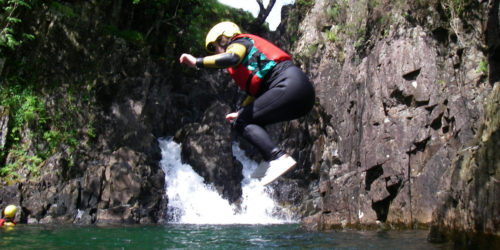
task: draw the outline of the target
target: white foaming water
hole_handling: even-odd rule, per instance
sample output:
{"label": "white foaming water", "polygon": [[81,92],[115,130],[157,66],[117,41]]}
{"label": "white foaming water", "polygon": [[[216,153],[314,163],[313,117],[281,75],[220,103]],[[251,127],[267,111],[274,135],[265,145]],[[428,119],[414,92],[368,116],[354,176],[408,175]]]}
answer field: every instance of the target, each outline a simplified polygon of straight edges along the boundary
{"label": "white foaming water", "polygon": [[162,154],[162,159],[160,163],[165,174],[166,191],[168,198],[168,212],[171,222],[175,223],[196,224],[270,224],[293,223],[292,216],[284,209],[280,207],[274,202],[269,194],[270,190],[260,184],[258,180],[250,178],[250,174],[257,168],[258,164],[246,157],[244,153],[237,144],[233,144],[233,153],[237,160],[241,162],[243,166],[242,197],[240,206],[232,205],[226,200],[222,198],[212,185],[205,184],[203,178],[194,171],[191,166],[181,162],[181,152],[180,145],[176,143],[171,139],[160,139],[159,141]]}

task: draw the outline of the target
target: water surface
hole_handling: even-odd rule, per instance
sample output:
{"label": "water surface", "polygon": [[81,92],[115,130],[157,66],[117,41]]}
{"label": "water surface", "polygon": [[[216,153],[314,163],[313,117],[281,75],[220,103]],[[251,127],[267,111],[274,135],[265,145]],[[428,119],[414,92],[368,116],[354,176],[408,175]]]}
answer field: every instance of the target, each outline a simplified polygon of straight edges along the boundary
{"label": "water surface", "polygon": [[447,249],[445,245],[432,244],[426,241],[427,231],[422,230],[406,231],[357,231],[351,230],[328,232],[323,233],[305,231],[297,224],[261,225],[201,225],[171,224],[170,225],[142,226],[71,226],[49,225],[20,225],[8,230],[0,227],[0,249],[146,249]]}

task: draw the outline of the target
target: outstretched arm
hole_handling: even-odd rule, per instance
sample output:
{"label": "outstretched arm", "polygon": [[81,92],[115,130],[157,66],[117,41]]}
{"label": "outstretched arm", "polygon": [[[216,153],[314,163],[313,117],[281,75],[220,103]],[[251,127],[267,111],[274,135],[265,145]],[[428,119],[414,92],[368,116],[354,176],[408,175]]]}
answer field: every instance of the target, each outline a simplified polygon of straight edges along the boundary
{"label": "outstretched arm", "polygon": [[240,64],[246,52],[246,48],[244,45],[237,43],[233,43],[228,46],[225,53],[199,58],[195,58],[195,57],[189,54],[182,54],[180,58],[180,63],[183,63],[191,67],[195,67],[195,66],[199,67],[214,68],[226,68],[235,66]]}
{"label": "outstretched arm", "polygon": [[226,53],[228,52],[219,54],[196,59],[196,66],[200,67],[213,68],[226,68],[231,67],[236,65],[240,63],[240,58],[237,54],[233,53]]}

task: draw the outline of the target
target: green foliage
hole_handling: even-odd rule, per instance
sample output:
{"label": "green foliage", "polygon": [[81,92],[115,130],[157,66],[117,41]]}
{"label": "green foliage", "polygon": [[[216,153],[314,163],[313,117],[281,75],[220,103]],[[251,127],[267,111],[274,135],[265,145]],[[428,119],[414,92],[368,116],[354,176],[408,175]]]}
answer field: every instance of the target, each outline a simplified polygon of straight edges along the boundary
{"label": "green foliage", "polygon": [[[9,86],[0,86],[0,94],[1,100],[0,105],[9,107],[10,113],[9,131],[7,137],[7,141],[10,146],[5,148],[0,155],[0,161],[5,157],[7,152],[10,156],[10,159],[15,159],[4,166],[0,165],[0,175],[8,177],[10,179],[19,177],[16,173],[18,169],[25,167],[35,176],[38,172],[38,167],[43,160],[39,155],[31,155],[28,153],[31,139],[38,130],[42,130],[47,122],[48,116],[43,103],[39,97],[35,95],[32,88],[25,88],[19,83],[22,79],[15,77],[7,79],[17,83]],[[33,131],[24,135],[26,126],[34,127]]]}
{"label": "green foliage", "polygon": [[373,9],[377,9],[381,6],[381,2],[378,0],[368,0],[368,4],[369,8]]}
{"label": "green foliage", "polygon": [[[11,141],[19,141],[21,138],[21,132],[26,124],[31,124],[36,122],[38,126],[42,127],[47,122],[47,116],[44,105],[38,97],[33,94],[33,90],[30,88],[24,88],[19,83],[12,86],[7,86],[7,88],[0,86],[1,105],[9,107],[11,117],[10,128],[10,132],[7,139]],[[14,78],[10,80],[18,80]]]}
{"label": "green foliage", "polygon": [[112,25],[108,25],[104,28],[108,31],[107,32],[117,37],[123,38],[126,41],[132,43],[136,45],[141,46],[145,44],[145,40],[143,35],[141,32],[133,30],[121,30],[117,27]]}
{"label": "green foliage", "polygon": [[45,131],[43,134],[43,139],[49,144],[49,148],[56,148],[62,139],[61,138],[62,136],[60,132],[55,130],[48,130],[50,131]]}
{"label": "green foliage", "polygon": [[314,56],[317,52],[319,47],[319,44],[314,44],[307,47],[306,55],[305,56],[309,58],[310,57]]}
{"label": "green foliage", "polygon": [[298,0],[297,3],[301,5],[308,6],[310,6],[314,4],[315,0]]}
{"label": "green foliage", "polygon": [[194,7],[192,13],[189,13],[190,21],[187,32],[182,34],[187,37],[187,41],[191,41],[197,44],[195,48],[191,48],[193,53],[199,54],[204,53],[204,45],[205,37],[211,27],[215,24],[221,21],[231,21],[236,23],[243,28],[248,23],[250,23],[253,18],[249,12],[242,12],[230,9],[226,6],[214,0],[200,2],[200,4]]}
{"label": "green foliage", "polygon": [[97,136],[95,129],[95,128],[92,121],[87,125],[87,135],[91,138],[96,138]]}
{"label": "green foliage", "polygon": [[[214,0],[129,0],[134,9],[133,20],[126,22],[133,24],[129,26],[120,26],[113,22],[117,29],[107,29],[107,33],[111,32],[127,41],[139,46],[148,46],[150,53],[159,57],[166,68],[176,71],[183,71],[192,72],[191,70],[181,66],[178,62],[179,55],[183,53],[188,53],[198,56],[202,56],[206,55],[204,48],[205,37],[211,27],[219,22],[229,20],[239,25],[244,32],[254,18],[250,13],[239,9],[233,9]],[[134,30],[136,33],[125,32]]]}
{"label": "green foliage", "polygon": [[337,30],[335,29],[327,31],[326,30],[326,35],[328,40],[332,42],[336,42],[338,39],[337,34]]}
{"label": "green foliage", "polygon": [[44,160],[37,155],[31,155],[27,154],[27,148],[17,146],[9,151],[12,158],[16,159],[14,162],[10,163],[5,166],[0,168],[0,176],[6,177],[7,180],[12,181],[20,178],[18,173],[19,169],[23,168],[27,169],[32,176],[39,176],[39,168],[41,164]]}
{"label": "green foliage", "polygon": [[[132,16],[133,20],[120,21],[114,20],[105,27],[105,32],[111,34],[139,47],[149,46],[152,54],[159,55],[169,69],[178,66],[177,60],[179,55],[186,52],[197,56],[201,56],[206,53],[204,49],[204,43],[205,37],[211,27],[221,21],[229,20],[238,24],[245,30],[245,27],[249,25],[254,18],[250,13],[239,9],[234,9],[213,0],[129,0],[134,12]],[[131,25],[122,25],[126,23]]]}
{"label": "green foliage", "polygon": [[476,72],[481,73],[484,75],[488,75],[488,62],[485,60],[481,60],[481,61],[477,69],[476,68]]}
{"label": "green foliage", "polygon": [[[0,153],[0,176],[10,181],[14,181],[19,178],[18,171],[25,171],[29,172],[31,177],[38,176],[40,167],[45,160],[60,149],[64,145],[68,146],[66,147],[70,154],[79,143],[77,128],[80,125],[75,123],[75,119],[72,119],[71,114],[78,112],[74,97],[71,90],[66,94],[69,98],[58,100],[63,103],[58,108],[55,113],[49,114],[45,105],[42,99],[37,92],[34,85],[17,76],[8,78],[5,85],[0,85],[0,105],[4,106],[9,108],[9,126],[6,146]],[[7,155],[9,155],[9,161],[5,162]],[[91,132],[94,129],[89,126]]]}
{"label": "green foliage", "polygon": [[51,1],[49,4],[50,8],[55,11],[63,15],[63,16],[71,18],[76,16],[76,15],[73,10],[73,9],[64,4],[60,3],[56,1]]}
{"label": "green foliage", "polygon": [[24,8],[31,8],[29,1],[17,0],[0,0],[1,7],[0,14],[0,47],[6,47],[12,49],[20,45],[27,40],[34,40],[34,35],[26,33],[17,34],[15,30],[15,26],[23,21],[18,17],[18,13]]}
{"label": "green foliage", "polygon": [[[328,26],[322,27],[325,33],[326,40],[335,43],[339,46],[341,46],[349,40],[354,41],[354,44],[359,46],[361,44],[360,40],[363,40],[365,31],[363,19],[367,17],[363,13],[366,11],[367,5],[377,5],[371,1],[363,1],[351,3],[346,0],[338,0],[325,7],[325,13],[328,21],[334,24],[332,27]],[[347,16],[348,11],[356,14],[354,15]]]}
{"label": "green foliage", "polygon": [[[478,10],[479,6],[483,3],[481,1],[463,0],[415,0],[410,3],[413,7],[414,12],[421,13],[416,17],[424,21],[429,13],[425,10],[433,9],[444,10],[439,13],[444,15],[442,16],[450,21],[456,18],[460,18],[462,22],[466,23],[472,17],[474,10]],[[456,28],[455,26],[450,28]]]}
{"label": "green foliage", "polygon": [[19,176],[17,173],[18,166],[14,164],[9,164],[1,168],[0,169],[0,176],[7,177],[10,181],[11,183],[12,179],[16,179],[20,177]]}
{"label": "green foliage", "polygon": [[452,17],[463,17],[463,15],[470,0],[444,0],[446,1],[442,1],[442,5],[446,8],[448,8]]}
{"label": "green foliage", "polygon": [[336,2],[332,8],[332,6],[328,6],[326,9],[327,16],[333,20],[337,20],[340,14],[342,6],[341,3],[337,2]]}

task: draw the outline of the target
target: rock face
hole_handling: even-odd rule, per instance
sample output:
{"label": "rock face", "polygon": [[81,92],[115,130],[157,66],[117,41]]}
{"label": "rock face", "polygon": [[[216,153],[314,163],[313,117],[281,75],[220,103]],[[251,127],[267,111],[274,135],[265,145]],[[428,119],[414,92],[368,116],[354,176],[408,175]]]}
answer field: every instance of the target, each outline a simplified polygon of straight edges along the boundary
{"label": "rock face", "polygon": [[241,182],[243,178],[241,165],[234,157],[232,153],[232,146],[231,127],[229,123],[225,122],[225,115],[231,111],[230,107],[219,102],[215,102],[212,106],[207,109],[201,122],[190,124],[182,128],[178,133],[175,138],[182,146],[182,159],[193,167],[193,169],[203,177],[207,183],[213,184],[222,196],[227,199],[232,203],[241,198]]}
{"label": "rock face", "polygon": [[163,171],[151,167],[145,160],[145,155],[133,151],[129,148],[123,147],[106,157],[102,165],[89,166],[82,177],[61,182],[61,174],[57,168],[62,165],[68,165],[59,153],[48,160],[45,166],[47,170],[39,181],[34,181],[22,186],[19,191],[24,195],[19,202],[22,206],[25,217],[21,220],[30,223],[75,223],[79,224],[102,223],[151,223],[164,216],[158,213],[159,207],[162,203],[164,179]]}
{"label": "rock face", "polygon": [[[433,211],[443,211],[435,217],[449,213],[438,201],[443,199],[438,196],[444,186],[451,187],[458,182],[446,180],[454,173],[463,172],[456,169],[465,159],[455,156],[474,145],[473,138],[482,127],[485,101],[496,98],[488,94],[496,83],[498,57],[491,55],[498,53],[498,2],[470,3],[466,19],[451,19],[441,11],[454,11],[445,6],[429,4],[426,9],[412,2],[394,8],[384,4],[371,5],[363,1],[347,5],[316,0],[302,22],[298,32],[300,36],[292,50],[315,84],[318,98],[330,119],[326,121],[329,130],[323,130],[314,145],[323,145],[323,154],[315,162],[320,163],[317,185],[311,180],[304,203],[316,204],[318,212],[304,218],[304,225],[309,228],[324,229],[348,226],[363,227],[378,226],[379,222],[395,226],[412,227],[431,224]],[[483,207],[495,207],[495,180],[490,179]],[[469,170],[482,175],[494,175],[498,169],[498,158],[488,157],[489,170]],[[479,219],[482,232],[498,232],[498,222]],[[470,230],[469,226],[439,220],[438,224],[465,231]],[[496,209],[480,212],[492,218],[499,218]],[[487,23],[490,28],[483,31],[468,28]],[[486,62],[490,65],[488,73],[478,68]],[[454,194],[461,197],[468,192],[466,187]],[[313,154],[309,151],[299,151],[301,155]],[[464,203],[479,201],[476,199],[465,199]],[[495,117],[496,113],[489,113],[487,117]],[[488,41],[476,38],[487,36]],[[313,192],[319,192],[319,198],[314,196]],[[383,22],[389,17],[391,22]],[[491,48],[487,51],[480,48]]]}
{"label": "rock face", "polygon": [[498,152],[500,145],[500,85],[496,84],[491,93],[484,113],[483,122],[471,145],[464,149],[460,150],[453,160],[452,164],[443,175],[443,180],[439,189],[437,209],[434,211],[430,235],[431,240],[439,242],[449,238],[453,239],[456,243],[463,247],[479,246],[483,247],[500,245],[499,233],[500,229],[500,184],[499,180],[500,174],[500,156]]}

